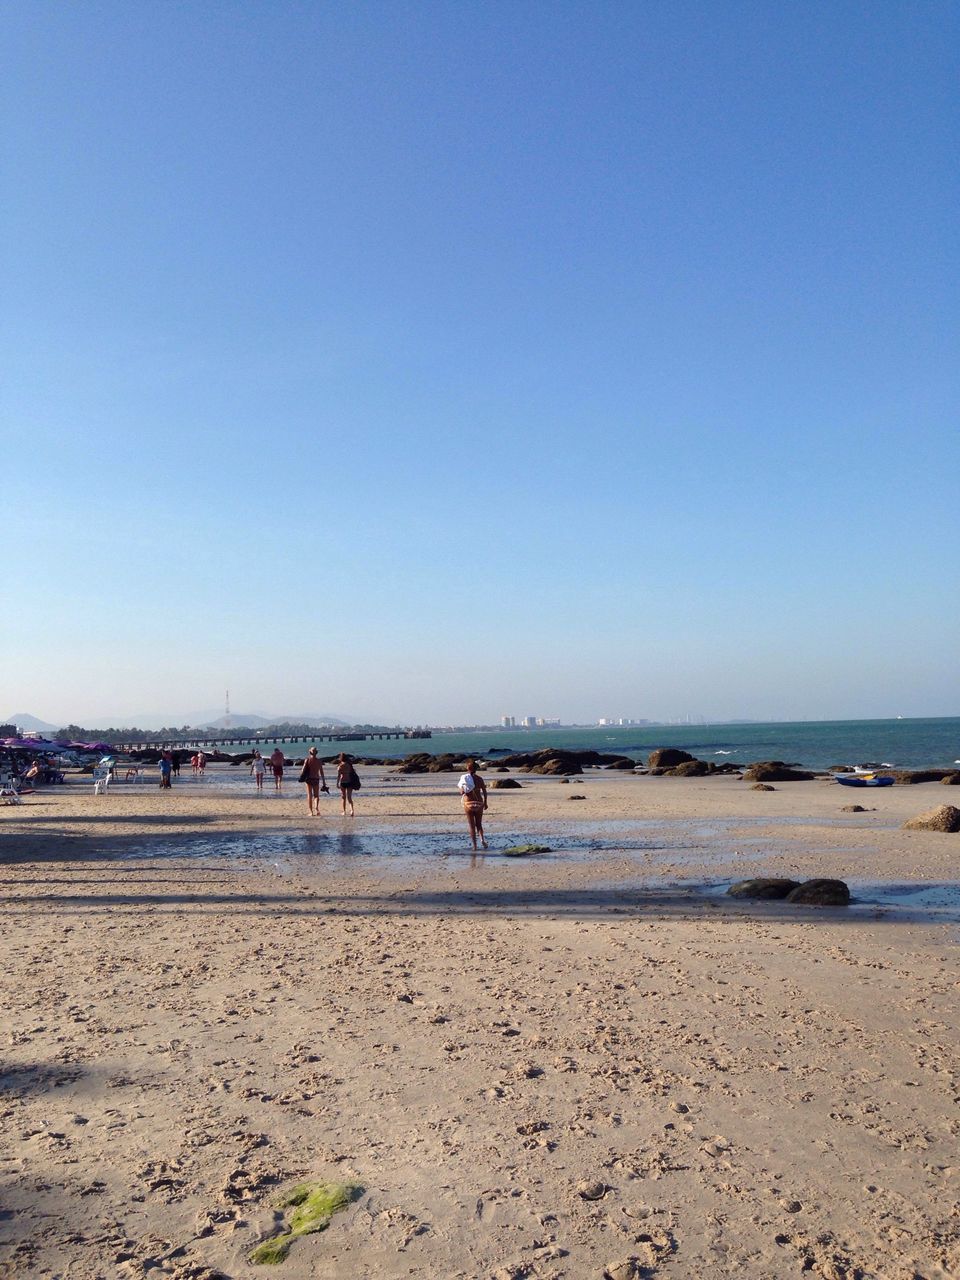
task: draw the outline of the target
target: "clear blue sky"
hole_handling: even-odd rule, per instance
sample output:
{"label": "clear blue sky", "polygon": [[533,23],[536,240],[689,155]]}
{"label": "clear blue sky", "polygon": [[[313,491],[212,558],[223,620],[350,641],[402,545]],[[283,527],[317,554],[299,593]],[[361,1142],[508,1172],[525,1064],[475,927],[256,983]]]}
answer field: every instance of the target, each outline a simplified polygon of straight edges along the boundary
{"label": "clear blue sky", "polygon": [[956,714],[958,622],[958,64],[960,9],[956,3],[435,3],[13,3],[0,17],[0,298],[0,420],[5,543],[0,709],[89,724],[154,711],[175,720],[218,705],[227,686],[235,709],[273,714],[322,709],[396,721],[490,721],[501,714],[802,717]]}

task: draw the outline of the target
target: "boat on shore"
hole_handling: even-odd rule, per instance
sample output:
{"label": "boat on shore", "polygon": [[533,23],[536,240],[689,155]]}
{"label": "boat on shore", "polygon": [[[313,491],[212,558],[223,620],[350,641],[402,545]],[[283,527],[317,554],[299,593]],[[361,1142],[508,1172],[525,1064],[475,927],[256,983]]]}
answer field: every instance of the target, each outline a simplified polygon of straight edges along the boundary
{"label": "boat on shore", "polygon": [[835,774],[835,780],[841,785],[857,787],[873,787],[894,785],[895,781],[893,776],[881,774],[861,773],[857,774]]}

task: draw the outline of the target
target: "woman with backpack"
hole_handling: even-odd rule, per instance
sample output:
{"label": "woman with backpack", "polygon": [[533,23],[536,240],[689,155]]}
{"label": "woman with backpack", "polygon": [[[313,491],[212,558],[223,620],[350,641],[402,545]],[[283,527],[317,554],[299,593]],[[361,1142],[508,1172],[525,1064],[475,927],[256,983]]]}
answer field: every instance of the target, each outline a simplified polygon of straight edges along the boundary
{"label": "woman with backpack", "polygon": [[472,758],[467,761],[467,771],[461,776],[458,785],[474,851],[476,852],[478,837],[483,849],[488,848],[483,829],[483,815],[487,807],[487,790],[485,782],[477,770],[477,762]]}

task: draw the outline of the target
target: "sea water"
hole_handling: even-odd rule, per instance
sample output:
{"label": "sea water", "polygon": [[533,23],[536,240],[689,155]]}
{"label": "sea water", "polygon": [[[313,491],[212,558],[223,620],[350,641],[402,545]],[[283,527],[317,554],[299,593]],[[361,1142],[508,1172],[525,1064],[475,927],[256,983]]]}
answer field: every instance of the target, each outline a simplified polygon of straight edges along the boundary
{"label": "sea water", "polygon": [[[946,718],[777,723],[757,723],[623,727],[598,726],[539,729],[488,729],[466,732],[434,732],[430,739],[339,740],[316,742],[322,756],[346,751],[354,755],[399,758],[418,751],[485,757],[505,751],[530,752],[545,748],[591,749],[643,759],[657,747],[677,747],[708,761],[744,764],[757,760],[778,759],[809,769],[826,769],[832,765],[874,762],[901,769],[947,768],[960,758],[960,717]],[[314,740],[309,738],[281,744],[287,756],[303,755]],[[264,738],[259,746],[269,752],[275,744]],[[226,750],[241,751],[248,748],[227,746]]]}

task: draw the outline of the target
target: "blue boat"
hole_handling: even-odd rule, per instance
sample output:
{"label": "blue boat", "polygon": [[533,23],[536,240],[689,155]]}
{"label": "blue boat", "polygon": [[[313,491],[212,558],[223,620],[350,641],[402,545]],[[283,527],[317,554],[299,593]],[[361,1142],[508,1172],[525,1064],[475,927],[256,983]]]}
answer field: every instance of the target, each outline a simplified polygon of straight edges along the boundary
{"label": "blue boat", "polygon": [[834,779],[842,785],[857,787],[873,787],[894,785],[895,780],[892,776],[886,775],[862,774],[837,774]]}

